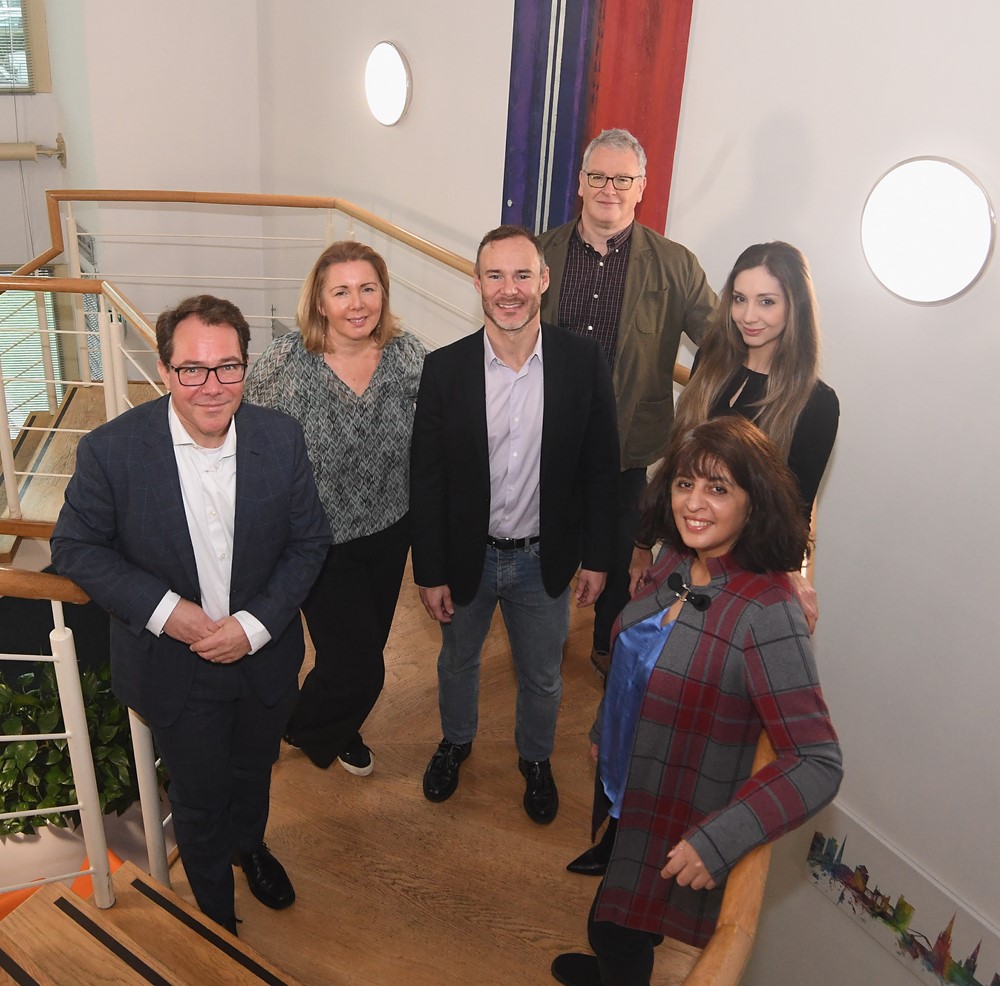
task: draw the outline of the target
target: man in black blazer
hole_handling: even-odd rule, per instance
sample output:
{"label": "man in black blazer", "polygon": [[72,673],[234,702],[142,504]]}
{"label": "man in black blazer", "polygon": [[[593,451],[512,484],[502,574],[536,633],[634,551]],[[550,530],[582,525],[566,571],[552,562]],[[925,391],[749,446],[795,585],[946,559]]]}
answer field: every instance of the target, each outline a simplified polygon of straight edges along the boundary
{"label": "man in black blazer", "polygon": [[147,721],[168,771],[175,835],[191,888],[203,913],[236,933],[232,864],[242,865],[254,896],[275,909],[292,904],[295,894],[283,868],[264,846],[271,769],[297,693],[297,674],[305,651],[298,609],[323,563],[330,539],[298,424],[282,413],[241,404],[250,330],[237,306],[210,296],[197,296],[162,314],[157,323],[158,371],[170,395],[128,411],[80,440],[77,462],[51,542],[54,565],[111,614],[112,684],[117,697]]}
{"label": "man in black blazer", "polygon": [[618,446],[613,388],[607,363],[595,342],[540,322],[539,309],[549,275],[538,240],[522,227],[502,226],[485,235],[477,255],[475,285],[481,294],[485,317],[483,330],[427,355],[417,401],[411,464],[412,551],[414,575],[425,609],[442,625],[442,649],[438,661],[439,703],[444,736],[425,773],[423,787],[427,799],[443,802],[456,790],[460,763],[469,755],[478,724],[479,655],[498,601],[503,612],[518,680],[515,740],[526,785],[524,808],[539,824],[553,821],[559,805],[550,763],[561,693],[562,649],[568,628],[569,582],[582,562],[574,593],[579,606],[592,605],[603,589],[613,547],[612,516],[618,471]]}

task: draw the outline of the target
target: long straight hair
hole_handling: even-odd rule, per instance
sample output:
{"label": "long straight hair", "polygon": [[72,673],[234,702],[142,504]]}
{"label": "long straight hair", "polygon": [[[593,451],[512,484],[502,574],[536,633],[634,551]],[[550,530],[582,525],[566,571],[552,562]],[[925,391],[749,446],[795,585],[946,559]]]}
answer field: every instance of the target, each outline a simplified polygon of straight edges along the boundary
{"label": "long straight hair", "polygon": [[796,247],[781,241],[751,245],[738,258],[720,296],[718,306],[700,348],[698,369],[678,400],[674,428],[681,435],[708,419],[710,410],[726,388],[743,369],[749,350],[731,316],[734,280],[741,272],[763,266],[780,284],[787,303],[786,326],[779,339],[769,371],[765,395],[754,407],[753,421],[774,443],[786,460],[797,421],[813,390],[818,376],[820,343],[817,306],[807,259]]}

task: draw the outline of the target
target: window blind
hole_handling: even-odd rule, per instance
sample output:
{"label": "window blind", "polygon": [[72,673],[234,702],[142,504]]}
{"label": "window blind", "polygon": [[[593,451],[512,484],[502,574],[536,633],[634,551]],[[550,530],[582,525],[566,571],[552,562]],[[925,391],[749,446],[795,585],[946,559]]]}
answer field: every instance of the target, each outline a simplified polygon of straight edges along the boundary
{"label": "window blind", "polygon": [[[49,405],[46,386],[35,291],[7,291],[0,294],[0,361],[8,410],[8,422],[12,439],[16,436],[28,415],[35,411],[55,411]],[[57,370],[60,366],[60,353],[55,306],[52,294],[46,291],[43,295],[53,363]],[[65,389],[61,383],[56,383],[57,402],[62,400]],[[15,267],[0,268],[0,273],[11,274]],[[39,272],[39,276],[51,276],[51,271]]]}

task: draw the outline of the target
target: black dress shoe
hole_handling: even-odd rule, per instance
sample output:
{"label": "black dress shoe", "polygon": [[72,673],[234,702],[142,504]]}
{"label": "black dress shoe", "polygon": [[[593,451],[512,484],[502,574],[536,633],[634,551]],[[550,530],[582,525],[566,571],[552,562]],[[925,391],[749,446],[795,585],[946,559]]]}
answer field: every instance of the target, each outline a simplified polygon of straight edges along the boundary
{"label": "black dress shoe", "polygon": [[591,876],[604,876],[610,860],[617,828],[617,819],[610,818],[601,840],[596,844],[565,866],[568,872]]}
{"label": "black dress shoe", "polygon": [[519,758],[519,768],[526,781],[526,788],[523,800],[524,807],[529,817],[538,824],[550,824],[556,816],[559,804],[558,793],[551,771],[550,760],[530,761]]}
{"label": "black dress shoe", "polygon": [[265,844],[261,843],[258,848],[249,852],[238,852],[234,854],[233,863],[243,869],[251,892],[260,902],[273,909],[282,909],[291,905],[295,899],[295,893],[284,868],[270,852]]}
{"label": "black dress shoe", "polygon": [[596,956],[583,953],[564,953],[559,955],[553,960],[550,970],[552,975],[557,981],[565,986],[601,986],[600,973]]}
{"label": "black dress shoe", "polygon": [[471,742],[464,744],[454,744],[443,738],[428,765],[423,776],[423,791],[426,798],[433,802],[442,802],[451,797],[458,785],[460,764],[469,756],[472,746]]}

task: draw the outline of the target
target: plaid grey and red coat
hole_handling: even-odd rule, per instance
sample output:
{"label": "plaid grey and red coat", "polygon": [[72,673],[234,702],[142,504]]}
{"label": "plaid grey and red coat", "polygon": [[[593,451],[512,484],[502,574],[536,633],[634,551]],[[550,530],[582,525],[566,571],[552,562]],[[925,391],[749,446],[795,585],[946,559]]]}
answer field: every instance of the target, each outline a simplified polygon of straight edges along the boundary
{"label": "plaid grey and red coat", "polygon": [[[835,797],[842,775],[842,753],[820,689],[805,620],[784,573],[748,573],[729,556],[708,560],[712,583],[704,590],[712,602],[703,612],[685,603],[651,675],[641,710],[613,854],[597,902],[596,919],[664,935],[701,947],[708,941],[717,921],[724,879],[735,863],[750,850],[796,827]],[[674,570],[688,583],[692,558],[666,548],[653,567],[649,587],[625,607],[615,633],[671,606],[677,597],[665,582]],[[691,891],[659,876],[669,851],[683,837],[693,846],[718,885],[714,891]],[[763,727],[776,751],[776,761],[751,777],[755,746]],[[601,707],[593,736],[598,743],[602,716],[611,712]]]}

